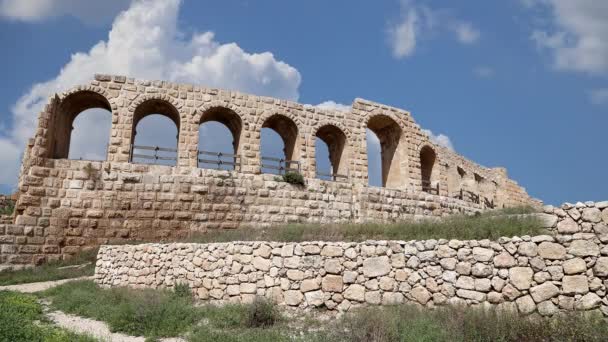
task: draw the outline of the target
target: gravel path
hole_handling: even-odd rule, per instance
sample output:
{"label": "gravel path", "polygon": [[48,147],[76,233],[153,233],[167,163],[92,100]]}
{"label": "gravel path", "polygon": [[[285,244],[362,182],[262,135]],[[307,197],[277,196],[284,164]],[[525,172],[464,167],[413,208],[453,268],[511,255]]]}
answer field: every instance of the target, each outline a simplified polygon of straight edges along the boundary
{"label": "gravel path", "polygon": [[73,278],[54,281],[31,283],[22,284],[14,285],[0,286],[0,291],[6,290],[9,291],[15,291],[25,293],[32,293],[46,290],[53,287],[72,281],[77,280],[93,279],[93,276],[86,276],[88,277]]}

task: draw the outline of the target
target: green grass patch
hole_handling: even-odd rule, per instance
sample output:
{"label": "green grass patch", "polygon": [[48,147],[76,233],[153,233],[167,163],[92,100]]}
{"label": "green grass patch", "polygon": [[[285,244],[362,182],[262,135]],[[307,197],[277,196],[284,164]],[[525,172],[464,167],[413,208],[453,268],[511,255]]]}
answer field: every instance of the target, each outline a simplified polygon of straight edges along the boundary
{"label": "green grass patch", "polygon": [[162,290],[121,288],[101,289],[93,281],[73,281],[48,290],[38,295],[50,299],[52,308],[68,313],[106,322],[112,331],[154,339],[162,337],[187,336],[190,341],[290,341],[287,337],[289,330],[285,328],[286,321],[282,317],[274,304],[258,297],[252,304],[228,304],[223,306],[207,305],[195,305],[190,291],[186,291],[183,285],[171,290]]}
{"label": "green grass patch", "polygon": [[280,341],[343,342],[446,341],[604,341],[608,333],[608,326],[601,315],[590,313],[572,313],[551,318],[542,318],[538,316],[521,316],[516,313],[491,309],[452,307],[443,307],[432,310],[411,305],[360,308],[352,311],[339,319],[320,320],[314,317],[315,313],[299,313],[286,319],[274,304],[259,298],[252,304],[228,304],[223,306],[205,305],[195,305],[190,292],[185,290],[185,286],[177,287],[175,291],[167,290],[141,290],[122,288],[100,289],[92,281],[79,281],[62,285],[40,294],[52,300],[52,307],[76,315],[88,317],[107,322],[112,330],[134,335],[142,335],[152,339],[162,337],[181,336],[190,341],[203,342]]}
{"label": "green grass patch", "polygon": [[69,342],[73,341],[78,342],[91,342],[96,340],[87,336],[78,335],[52,325],[44,315],[41,305],[37,302],[37,298],[33,295],[24,294],[6,291],[0,291],[0,341],[9,341],[13,342],[24,341],[41,341],[58,342],[62,341]]}
{"label": "green grass patch", "polygon": [[17,270],[5,270],[0,272],[0,285],[10,285],[27,283],[48,281],[75,278],[85,276],[90,276],[94,274],[97,251],[95,248],[94,250],[84,251],[67,260],[52,262],[47,263],[39,266]]}
{"label": "green grass patch", "polygon": [[361,224],[296,224],[263,228],[255,228],[249,227],[230,230],[213,230],[202,233],[197,233],[181,241],[200,243],[240,241],[273,241],[294,242],[323,240],[328,241],[362,241],[370,239],[389,240],[457,239],[465,240],[478,239],[488,239],[495,240],[503,236],[507,237],[529,235],[536,235],[544,233],[540,220],[530,215],[517,215],[533,212],[532,208],[513,208],[506,210],[498,210],[470,216],[460,215],[449,216],[439,219],[426,219],[390,224],[373,223]]}
{"label": "green grass patch", "polygon": [[502,341],[507,342],[514,341],[604,341],[608,335],[608,326],[601,314],[586,313],[572,313],[552,318],[541,318],[537,316],[524,317],[512,312],[456,307],[448,307],[430,310],[409,305],[366,308],[349,313],[328,332],[327,341],[352,341],[356,342],[371,341],[383,342],[402,341]]}

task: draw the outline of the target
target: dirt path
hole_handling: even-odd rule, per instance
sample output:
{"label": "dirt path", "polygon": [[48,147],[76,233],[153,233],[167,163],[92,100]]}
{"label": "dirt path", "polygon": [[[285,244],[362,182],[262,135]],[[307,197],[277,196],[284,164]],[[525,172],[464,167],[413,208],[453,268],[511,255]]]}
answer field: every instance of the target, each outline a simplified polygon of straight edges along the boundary
{"label": "dirt path", "polygon": [[[126,335],[121,333],[112,333],[106,323],[90,319],[64,313],[60,311],[47,312],[47,316],[58,326],[65,329],[76,333],[88,335],[105,342],[145,342],[145,338]],[[77,280],[93,279],[92,275],[87,277],[73,278],[54,281],[20,284],[16,285],[0,286],[0,291],[6,290],[11,291],[15,291],[25,293],[32,293],[46,290],[53,287],[72,281]],[[159,340],[163,342],[183,342],[186,340],[179,338],[166,338]],[[44,300],[40,300],[45,310],[48,309],[48,303]]]}
{"label": "dirt path", "polygon": [[[56,311],[48,313],[48,317],[58,326],[76,333],[86,334],[102,341],[113,342],[144,342],[146,338],[130,336],[120,333],[112,333],[109,329],[106,323],[90,319],[72,315],[66,314],[60,311]],[[159,340],[163,342],[185,342],[185,340],[180,338],[167,338]]]}
{"label": "dirt path", "polygon": [[54,281],[41,282],[33,283],[29,283],[14,285],[0,286],[0,291],[6,290],[7,291],[15,291],[25,293],[32,293],[46,290],[53,287],[72,281],[77,280],[93,279],[93,276],[86,276],[88,277],[73,278]]}

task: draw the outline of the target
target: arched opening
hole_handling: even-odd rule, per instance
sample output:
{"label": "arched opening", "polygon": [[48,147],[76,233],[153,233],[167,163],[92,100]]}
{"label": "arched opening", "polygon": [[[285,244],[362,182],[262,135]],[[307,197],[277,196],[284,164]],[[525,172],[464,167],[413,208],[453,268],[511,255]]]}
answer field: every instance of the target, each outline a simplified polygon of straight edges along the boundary
{"label": "arched opening", "polygon": [[177,165],[178,153],[178,144],[180,124],[179,113],[175,107],[169,103],[162,100],[153,99],[144,102],[137,107],[134,113],[133,119],[131,143],[131,161],[140,163],[170,165]]}
{"label": "arched opening", "polygon": [[315,141],[315,150],[316,172],[318,178],[332,180],[341,180],[343,181],[348,179],[348,158],[346,154],[346,135],[337,127],[333,125],[325,125],[317,130]]}
{"label": "arched opening", "polygon": [[239,145],[240,137],[242,129],[242,122],[239,116],[233,111],[229,109],[220,107],[216,107],[205,111],[201,117],[199,129],[198,158],[198,165],[202,168],[211,168],[229,170],[234,170],[240,168]]}
{"label": "arched opening", "polygon": [[422,190],[426,192],[438,194],[439,190],[438,182],[434,182],[434,174],[433,174],[436,158],[436,153],[430,146],[425,146],[420,150],[421,176]]}
{"label": "arched opening", "polygon": [[52,135],[49,144],[50,156],[55,159],[63,159],[67,158],[74,159],[105,160],[111,129],[111,106],[105,97],[92,91],[81,91],[70,95],[61,101],[49,125],[49,129]]}
{"label": "arched opening", "polygon": [[[407,152],[405,146],[405,142],[401,142],[402,131],[398,124],[388,116],[382,115],[376,115],[369,120],[367,128],[371,131],[366,134],[367,141],[368,163],[368,177],[370,185],[377,185],[375,179],[380,178],[376,173],[378,168],[380,169],[381,179],[381,185],[385,187],[397,188],[406,184],[405,165],[401,164],[407,161]],[[379,168],[375,162],[379,160]]]}
{"label": "arched opening", "polygon": [[270,117],[263,123],[261,133],[261,145],[260,149],[261,153],[261,171],[264,173],[273,173],[282,174],[286,172],[300,172],[300,168],[299,155],[297,150],[298,140],[298,129],[295,123],[290,119],[282,115],[277,114]]}

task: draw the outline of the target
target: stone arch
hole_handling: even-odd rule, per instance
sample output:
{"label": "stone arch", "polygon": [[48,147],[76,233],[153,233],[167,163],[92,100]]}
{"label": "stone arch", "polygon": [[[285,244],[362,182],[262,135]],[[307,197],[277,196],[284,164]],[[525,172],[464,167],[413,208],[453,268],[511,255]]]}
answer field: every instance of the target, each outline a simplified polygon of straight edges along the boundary
{"label": "stone arch", "polygon": [[207,122],[213,121],[218,122],[226,126],[232,134],[233,140],[233,153],[237,155],[240,151],[240,140],[243,129],[243,121],[241,116],[232,108],[223,106],[210,106],[201,111],[198,121],[199,126]]}
{"label": "stone arch", "polygon": [[438,192],[438,186],[437,186],[439,177],[438,176],[438,154],[432,146],[427,144],[423,144],[419,150],[420,166],[421,180],[422,190],[426,192]]}
{"label": "stone arch", "polygon": [[382,186],[392,188],[398,188],[404,186],[408,177],[407,172],[407,162],[408,158],[407,151],[407,144],[404,133],[406,128],[402,121],[392,114],[383,112],[376,112],[369,116],[365,124],[365,128],[369,129],[375,134],[379,141],[381,153]]}
{"label": "stone arch", "polygon": [[299,152],[301,125],[299,127],[294,119],[289,116],[282,114],[273,114],[265,117],[264,121],[261,121],[260,132],[262,128],[269,128],[275,131],[282,138],[284,145],[284,154],[286,160],[299,160]]}
{"label": "stone arch", "polygon": [[[320,139],[327,145],[329,153],[329,158],[331,166],[331,178],[334,179],[338,177],[342,180],[348,179],[349,169],[349,164],[351,157],[350,143],[351,139],[343,125],[336,123],[323,122],[313,128],[312,135],[313,139]],[[318,163],[319,162],[315,162],[316,174],[319,177]],[[316,151],[316,144],[312,144],[315,148],[315,153]],[[315,161],[316,161],[316,154],[315,155]]]}
{"label": "stone arch", "polygon": [[108,100],[106,91],[96,91],[98,87],[86,86],[81,86],[64,93],[58,98],[59,100],[49,121],[49,131],[50,135],[48,143],[48,149],[50,157],[54,159],[61,159],[68,158],[70,148],[71,136],[74,121],[78,115],[86,110],[96,108],[104,109],[112,113],[112,103]]}
{"label": "stone arch", "polygon": [[[182,119],[176,102],[169,96],[142,96],[132,103],[129,108],[132,120],[130,133],[130,144],[134,146],[137,133],[137,126],[141,120],[150,115],[159,114],[168,118],[174,123],[177,129],[177,134],[176,138],[177,142],[177,149],[179,152],[180,146],[180,139],[179,137],[181,130]],[[177,159],[178,159],[179,153],[171,155]],[[130,160],[132,161],[133,157],[131,154]],[[176,159],[176,165],[178,164]]]}

